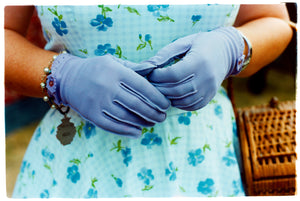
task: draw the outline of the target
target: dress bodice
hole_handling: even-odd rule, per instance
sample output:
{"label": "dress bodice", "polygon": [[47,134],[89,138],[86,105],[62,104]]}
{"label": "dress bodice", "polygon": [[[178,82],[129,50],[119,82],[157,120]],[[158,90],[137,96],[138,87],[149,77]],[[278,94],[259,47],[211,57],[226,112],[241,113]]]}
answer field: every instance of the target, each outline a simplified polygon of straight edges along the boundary
{"label": "dress bodice", "polygon": [[171,42],[181,37],[201,31],[209,31],[222,26],[230,26],[234,23],[239,7],[238,5],[198,4],[200,5],[105,5],[83,6],[37,6],[37,10],[42,24],[44,35],[47,41],[45,49],[56,51],[66,50],[75,56],[86,57],[100,56],[109,53],[123,59],[127,59],[134,62],[140,62],[154,55],[160,49]]}

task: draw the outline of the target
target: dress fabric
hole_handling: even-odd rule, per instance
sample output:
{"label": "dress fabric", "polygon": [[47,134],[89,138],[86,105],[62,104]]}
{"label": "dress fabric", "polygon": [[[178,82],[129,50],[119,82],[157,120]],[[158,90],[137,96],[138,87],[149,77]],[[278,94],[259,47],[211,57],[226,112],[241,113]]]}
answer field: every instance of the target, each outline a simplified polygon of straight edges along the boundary
{"label": "dress fabric", "polygon": [[[24,157],[16,183],[13,198],[50,197],[94,198],[99,197],[164,197],[183,196],[190,197],[233,196],[243,196],[244,194],[239,167],[239,149],[235,119],[231,103],[224,89],[221,86],[216,95],[206,107],[196,111],[188,112],[171,107],[167,112],[167,117],[165,121],[150,128],[144,128],[141,138],[135,139],[109,133],[97,127],[80,117],[75,111],[71,110],[68,114],[76,128],[76,134],[72,143],[65,146],[61,145],[56,136],[56,131],[63,117],[58,111],[50,109],[36,129]],[[108,53],[120,58],[135,62],[140,62],[156,54],[158,50],[178,38],[201,31],[210,31],[222,26],[231,26],[235,20],[239,7],[238,5],[201,5],[106,5],[84,6],[36,6],[40,18],[47,43],[44,49],[58,51],[66,50],[71,54],[81,57],[90,57],[101,56]]]}

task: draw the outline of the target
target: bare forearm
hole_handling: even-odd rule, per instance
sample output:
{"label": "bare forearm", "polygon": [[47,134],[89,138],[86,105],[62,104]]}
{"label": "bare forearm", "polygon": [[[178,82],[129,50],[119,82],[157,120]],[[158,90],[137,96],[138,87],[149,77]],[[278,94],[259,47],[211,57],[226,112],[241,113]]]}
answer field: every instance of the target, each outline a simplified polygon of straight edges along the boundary
{"label": "bare forearm", "polygon": [[57,54],[56,53],[44,50],[39,48],[27,41],[25,37],[14,31],[9,29],[5,29],[5,85],[21,94],[28,96],[37,97],[42,97],[43,95],[42,90],[40,86],[43,74],[43,68],[47,66],[53,55]]}
{"label": "bare forearm", "polygon": [[245,70],[241,72],[238,76],[243,77],[249,76],[253,74],[263,67],[275,60],[278,56],[282,53],[289,43],[292,37],[293,32],[288,23],[289,19],[288,13],[286,8],[284,4],[273,4],[268,5],[241,5],[240,9],[235,25],[249,40],[251,42],[253,49],[253,53],[252,58],[250,63]]}
{"label": "bare forearm", "polygon": [[238,27],[238,28],[251,42],[253,49],[253,53],[252,58],[250,63],[245,70],[241,72],[238,76],[243,77],[249,76],[253,74],[263,67],[270,63],[274,60],[282,53],[289,43],[291,39],[292,35],[292,31],[288,24],[284,21],[280,19],[276,18],[261,18],[263,19],[258,19],[247,23],[242,26]]}

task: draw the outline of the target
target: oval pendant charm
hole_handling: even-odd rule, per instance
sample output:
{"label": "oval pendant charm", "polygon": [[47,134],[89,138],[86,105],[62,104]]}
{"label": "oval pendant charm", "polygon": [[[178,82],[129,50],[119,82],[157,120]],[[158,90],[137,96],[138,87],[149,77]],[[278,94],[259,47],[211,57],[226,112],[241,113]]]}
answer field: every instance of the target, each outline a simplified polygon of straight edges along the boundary
{"label": "oval pendant charm", "polygon": [[66,145],[70,144],[73,140],[74,137],[76,133],[76,129],[73,123],[71,122],[70,121],[71,118],[70,118],[65,115],[63,119],[61,120],[62,122],[57,128],[57,134],[56,136],[58,140],[59,140],[62,145]]}

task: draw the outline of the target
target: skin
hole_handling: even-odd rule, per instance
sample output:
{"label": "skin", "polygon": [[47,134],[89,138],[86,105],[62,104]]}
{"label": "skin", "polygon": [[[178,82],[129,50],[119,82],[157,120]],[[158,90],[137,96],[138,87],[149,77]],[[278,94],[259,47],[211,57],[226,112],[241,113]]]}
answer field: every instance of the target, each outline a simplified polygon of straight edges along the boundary
{"label": "skin", "polygon": [[[250,63],[245,70],[237,75],[239,77],[247,77],[253,74],[274,60],[282,53],[289,43],[292,37],[292,30],[288,23],[289,19],[288,13],[286,8],[284,4],[278,4],[276,5],[243,5],[241,6],[234,26],[239,30],[250,40],[253,49],[252,53],[252,58]],[[245,47],[245,54],[247,51]]]}
{"label": "skin", "polygon": [[[5,20],[4,24],[5,32],[5,85],[19,93],[27,96],[36,97],[42,97],[45,95],[40,88],[41,79],[44,74],[43,70],[52,58],[57,53],[44,50],[32,44],[25,38],[27,29],[34,9],[34,6],[7,6],[5,9]],[[282,53],[289,43],[292,37],[292,30],[288,24],[289,18],[286,7],[282,4],[276,5],[241,5],[236,21],[234,25],[240,31],[251,41],[253,52],[251,61],[247,68],[238,75],[240,77],[246,77],[252,75],[260,69],[274,60]],[[247,53],[247,47],[243,52]]]}

